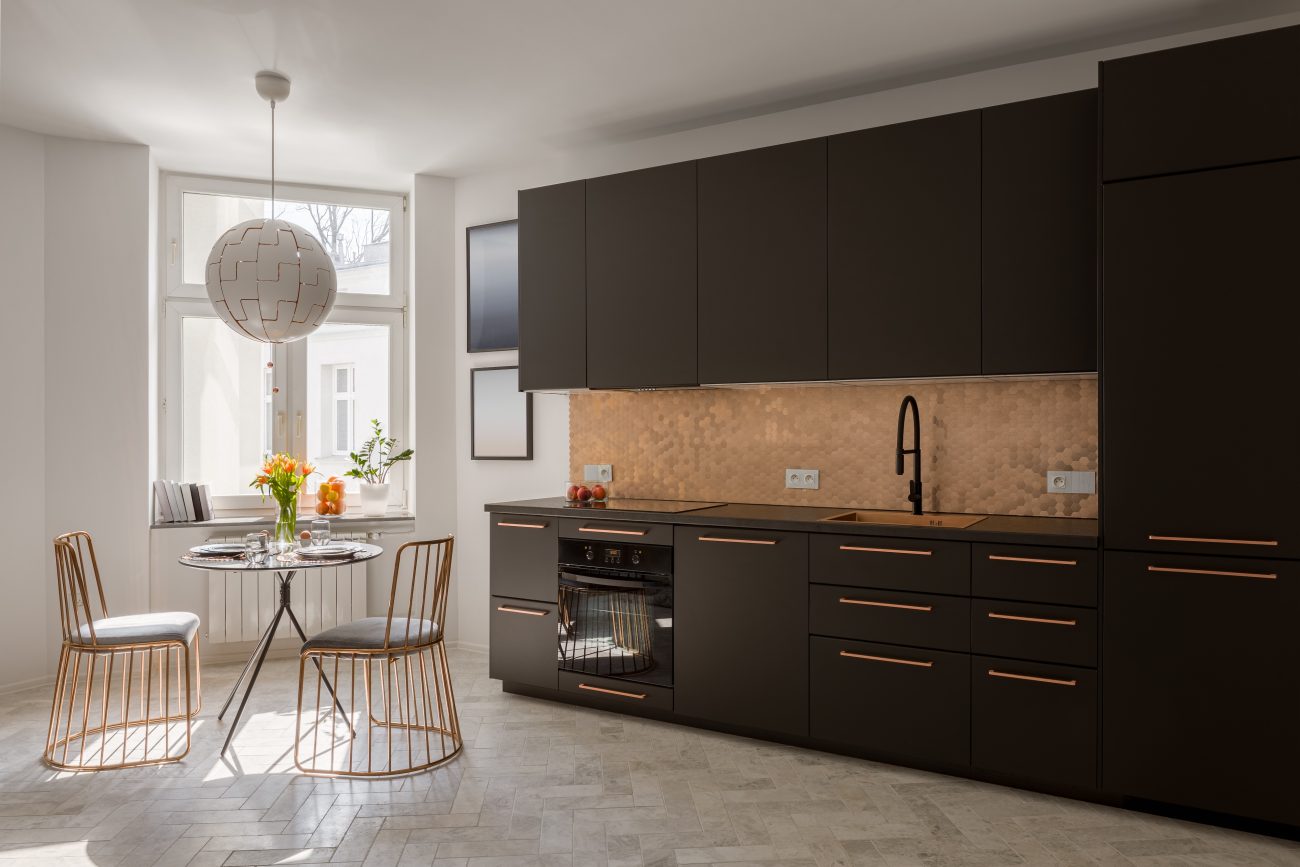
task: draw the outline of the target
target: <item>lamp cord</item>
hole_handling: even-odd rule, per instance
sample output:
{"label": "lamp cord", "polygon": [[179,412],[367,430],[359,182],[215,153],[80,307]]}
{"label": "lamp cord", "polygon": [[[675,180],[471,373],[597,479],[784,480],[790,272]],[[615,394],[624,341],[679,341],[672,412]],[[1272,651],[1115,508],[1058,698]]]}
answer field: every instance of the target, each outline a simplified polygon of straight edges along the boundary
{"label": "lamp cord", "polygon": [[275,100],[270,100],[271,112],[271,197],[272,219],[274,219],[275,193],[275,110],[276,104]]}

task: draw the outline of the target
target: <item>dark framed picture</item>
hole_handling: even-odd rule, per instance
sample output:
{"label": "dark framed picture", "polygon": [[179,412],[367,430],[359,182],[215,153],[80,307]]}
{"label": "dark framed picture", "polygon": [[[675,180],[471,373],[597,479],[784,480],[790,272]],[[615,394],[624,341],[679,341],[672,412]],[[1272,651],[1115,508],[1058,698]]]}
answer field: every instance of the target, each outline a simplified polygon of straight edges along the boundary
{"label": "dark framed picture", "polygon": [[467,351],[471,353],[518,349],[518,220],[499,222],[466,228],[467,260]]}
{"label": "dark framed picture", "polygon": [[519,391],[518,366],[471,368],[471,459],[476,460],[532,460],[532,394]]}

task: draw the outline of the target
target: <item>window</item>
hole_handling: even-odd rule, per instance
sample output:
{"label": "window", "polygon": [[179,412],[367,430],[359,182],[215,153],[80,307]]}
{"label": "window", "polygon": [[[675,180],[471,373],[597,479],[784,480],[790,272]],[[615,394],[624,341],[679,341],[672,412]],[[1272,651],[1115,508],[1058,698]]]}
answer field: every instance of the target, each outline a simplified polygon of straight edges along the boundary
{"label": "window", "polygon": [[[382,421],[386,433],[409,444],[405,423],[405,199],[399,195],[278,186],[274,216],[301,224],[324,242],[338,271],[339,295],[329,321],[305,339],[278,347],[259,344],[236,334],[214,315],[203,284],[206,259],[215,240],[232,224],[272,214],[265,184],[168,175],[164,184],[164,270],[167,286],[159,351],[162,389],[160,477],[207,484],[219,510],[261,506],[260,496],[248,487],[267,452],[286,451],[309,459],[322,473],[311,485],[331,475],[342,476],[351,464],[349,457],[371,434],[371,418]],[[409,465],[402,464],[389,476],[403,503]]]}

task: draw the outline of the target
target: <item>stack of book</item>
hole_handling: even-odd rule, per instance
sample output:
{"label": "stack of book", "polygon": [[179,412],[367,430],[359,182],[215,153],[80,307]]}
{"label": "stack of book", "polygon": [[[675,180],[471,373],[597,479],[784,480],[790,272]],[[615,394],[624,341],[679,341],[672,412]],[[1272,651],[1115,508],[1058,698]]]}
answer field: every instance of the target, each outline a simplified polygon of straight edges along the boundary
{"label": "stack of book", "polygon": [[172,481],[158,480],[153,483],[155,498],[155,523],[168,523],[204,521],[212,520],[214,516],[207,485],[191,483],[177,483]]}

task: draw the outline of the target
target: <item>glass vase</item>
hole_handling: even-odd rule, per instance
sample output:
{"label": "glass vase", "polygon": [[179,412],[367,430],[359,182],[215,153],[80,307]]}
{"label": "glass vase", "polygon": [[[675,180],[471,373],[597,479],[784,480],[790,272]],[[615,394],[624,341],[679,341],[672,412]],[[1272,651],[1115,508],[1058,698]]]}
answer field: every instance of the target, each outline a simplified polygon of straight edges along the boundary
{"label": "glass vase", "polygon": [[297,508],[296,498],[280,503],[271,543],[273,549],[278,553],[285,553],[294,549],[296,542],[296,518]]}

